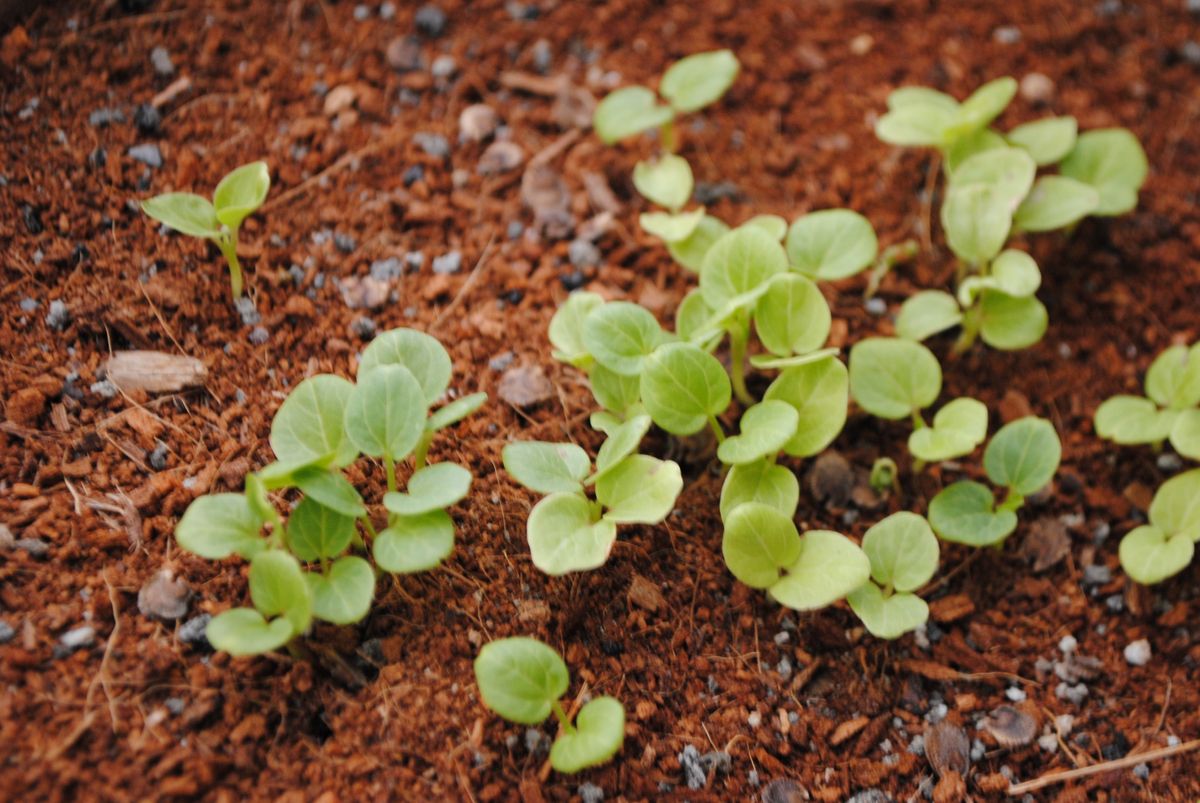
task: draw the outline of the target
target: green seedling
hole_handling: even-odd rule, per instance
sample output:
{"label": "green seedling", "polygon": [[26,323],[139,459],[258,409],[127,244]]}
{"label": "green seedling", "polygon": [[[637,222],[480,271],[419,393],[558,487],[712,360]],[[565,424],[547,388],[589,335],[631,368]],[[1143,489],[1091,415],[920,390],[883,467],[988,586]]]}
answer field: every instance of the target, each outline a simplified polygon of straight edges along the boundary
{"label": "green seedling", "polygon": [[1016,513],[1023,505],[1026,497],[1044,488],[1054,476],[1061,458],[1061,444],[1052,424],[1042,418],[1026,417],[1003,426],[987,445],[983,460],[984,470],[993,484],[1008,489],[1005,499],[998,505],[990,488],[974,481],[959,481],[945,488],[929,504],[929,522],[938,536],[945,540],[978,547],[999,545],[1014,531],[1018,522]]}
{"label": "green seedling", "polygon": [[863,537],[862,548],[870,562],[871,579],[847,596],[847,600],[852,609],[872,634],[879,638],[894,639],[923,625],[928,617],[928,605],[914,592],[930,580],[937,568],[939,557],[938,540],[924,518],[916,514],[902,511],[889,516],[869,529]]}
{"label": "green seedling", "polygon": [[1193,558],[1196,542],[1200,540],[1200,469],[1193,469],[1166,481],[1156,492],[1148,512],[1149,523],[1136,528],[1127,534],[1120,543],[1119,556],[1123,569],[1137,582],[1148,585],[1161,582],[1185,569]]}
{"label": "green seedling", "polygon": [[899,491],[899,470],[897,464],[889,457],[881,456],[873,462],[868,481],[871,488],[879,494],[885,494]]}
{"label": "green seedling", "polygon": [[1119,395],[1106,400],[1096,411],[1094,422],[1096,434],[1121,445],[1152,444],[1157,447],[1167,440],[1181,456],[1200,461],[1200,343],[1190,347],[1179,345],[1167,349],[1155,359],[1147,373],[1144,384],[1146,396]]}
{"label": "green seedling", "polygon": [[514,637],[493,641],[482,648],[474,663],[475,678],[484,704],[503,718],[515,723],[533,726],[540,725],[553,713],[559,723],[559,731],[550,751],[550,765],[559,772],[570,774],[605,763],[620,751],[624,741],[625,713],[621,702],[610,696],[595,697],[580,709],[573,724],[560,702],[569,687],[570,679],[564,660],[550,647],[534,638]]}
{"label": "green seedling", "polygon": [[[682,487],[682,474],[677,463],[636,453],[652,421],[642,414],[614,427],[598,453],[594,469],[586,452],[576,444],[529,441],[508,444],[503,451],[504,468],[522,485],[546,496],[534,506],[527,523],[527,535],[534,566],[553,576],[600,567],[605,563],[615,542],[618,524],[658,524],[669,514]],[[586,488],[594,488],[595,500],[588,498]]]}
{"label": "green seedling", "polygon": [[[335,375],[315,375],[297,384],[273,417],[269,441],[277,461],[246,477],[244,494],[220,493],[197,498],[183,515],[174,533],[181,548],[214,561],[236,555],[250,561],[250,593],[254,608],[236,608],[214,617],[206,634],[215,648],[237,655],[269,652],[305,633],[313,617],[340,625],[360,621],[367,613],[374,595],[376,569],[362,556],[369,554],[378,569],[392,573],[411,573],[436,568],[454,549],[454,523],[445,509],[466,498],[472,480],[469,470],[449,462],[426,465],[427,450],[434,434],[480,408],[487,394],[468,395],[429,413],[430,406],[447,392],[451,371],[450,358],[436,339],[414,330],[400,329],[383,333],[362,354],[356,384]],[[377,532],[361,495],[342,472],[362,456],[383,460],[388,490],[381,501],[388,512],[386,529]],[[300,497],[285,521],[270,494],[296,492]],[[395,466],[411,457],[414,465],[404,493],[399,492]]]}
{"label": "green seedling", "polygon": [[661,144],[667,152],[674,152],[677,146],[675,122],[678,115],[694,112],[715,102],[729,89],[741,67],[731,50],[718,50],[687,56],[670,66],[660,80],[658,94],[646,87],[635,85],[616,90],[605,97],[596,107],[593,123],[597,135],[608,145],[652,129],[659,130]]}
{"label": "green seedling", "polygon": [[867,338],[852,346],[849,364],[849,390],[856,403],[871,415],[890,420],[910,419],[914,427],[908,441],[909,451],[916,460],[915,469],[920,470],[926,462],[940,462],[969,454],[986,439],[988,414],[985,406],[977,400],[966,397],[951,400],[935,414],[932,425],[927,424],[921,411],[935,402],[941,391],[942,377],[940,365],[931,351],[919,343],[898,338]]}
{"label": "green seedling", "polygon": [[211,240],[217,244],[229,267],[233,299],[241,298],[243,291],[243,275],[237,255],[238,232],[242,221],[262,205],[271,186],[267,163],[259,161],[236,168],[221,179],[214,192],[212,201],[193,193],[170,193],[159,195],[142,202],[141,207],[145,213],[180,233]]}
{"label": "green seedling", "polygon": [[868,557],[853,541],[834,531],[814,530],[800,535],[791,517],[775,507],[758,502],[746,502],[734,507],[726,518],[722,549],[727,567],[736,578],[750,587],[764,590],[779,603],[797,610],[809,610],[827,606],[859,588],[870,578],[871,567]]}

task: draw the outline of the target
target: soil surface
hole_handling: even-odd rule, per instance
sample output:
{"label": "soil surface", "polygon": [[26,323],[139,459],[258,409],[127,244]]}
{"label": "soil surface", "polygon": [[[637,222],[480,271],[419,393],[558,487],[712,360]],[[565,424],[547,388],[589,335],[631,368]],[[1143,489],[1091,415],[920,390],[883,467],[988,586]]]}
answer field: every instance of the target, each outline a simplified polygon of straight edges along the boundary
{"label": "soil surface", "polygon": [[[974,753],[964,782],[950,773],[937,787],[938,800],[999,798],[1012,780],[1096,763],[1200,737],[1200,562],[1153,591],[1133,587],[1118,568],[1117,545],[1178,461],[1143,449],[1116,449],[1093,436],[1090,416],[1107,395],[1136,390],[1151,358],[1169,344],[1200,339],[1199,18],[1182,2],[785,2],[440,2],[445,18],[409,3],[106,0],[46,4],[4,35],[0,56],[0,234],[5,282],[0,290],[0,745],[0,797],[12,800],[534,800],[625,799],[912,800],[932,793],[938,778],[922,750],[940,719],[961,728]],[[683,124],[683,147],[714,213],[729,221],[845,205],[866,214],[886,244],[926,233],[931,155],[878,143],[870,127],[896,85],[929,84],[962,97],[985,80],[1010,73],[1024,82],[1002,125],[1056,113],[1075,114],[1082,128],[1127,125],[1141,138],[1153,167],[1136,213],[1032,240],[1052,323],[1043,343],[1017,355],[980,349],[955,359],[941,338],[947,397],[974,394],[1004,420],[1032,412],[1051,418],[1064,438],[1064,463],[1052,490],[1034,500],[1003,550],[944,549],[927,634],[887,643],[869,637],[845,606],[798,616],[734,581],[720,559],[719,476],[700,450],[683,450],[688,482],[675,513],[662,526],[628,528],[603,570],[552,580],[533,569],[523,535],[532,497],[498,468],[507,440],[572,438],[594,448],[583,377],[550,360],[545,324],[572,287],[645,303],[666,321],[693,279],[638,230],[630,169],[655,147],[649,138],[609,149],[578,125],[590,99],[623,82],[651,82],[673,58],[720,46],[735,48],[744,70],[725,100]],[[196,494],[240,488],[244,473],[269,461],[269,419],[291,386],[313,372],[349,374],[372,329],[414,326],[440,336],[455,360],[454,392],[489,391],[490,405],[436,441],[434,452],[473,468],[473,495],[455,510],[459,546],[443,570],[382,583],[370,618],[355,628],[319,627],[303,645],[312,657],[230,660],[196,638],[202,617],[246,598],[244,562],[209,562],[180,552],[170,533]],[[560,648],[572,672],[571,695],[614,693],[628,708],[627,741],[615,762],[572,778],[549,772],[542,734],[503,722],[480,705],[470,662],[484,641],[532,634]],[[257,313],[237,314],[217,250],[161,231],[132,202],[159,191],[209,190],[230,167],[266,158],[275,182],[266,209],[246,222],[241,251]],[[914,476],[903,458],[906,429],[854,412],[835,447],[861,475],[880,454],[901,461],[903,488],[880,506],[803,496],[798,523],[859,535],[890,510],[924,508],[946,481],[979,474],[979,455]],[[861,277],[828,287],[838,347],[893,328],[891,316],[912,289],[945,285],[954,269],[936,229],[933,247],[883,281],[886,315],[867,312]],[[1037,799],[1194,801],[1200,793],[1200,752],[1039,790]],[[208,370],[203,387],[175,393],[112,394],[99,369],[112,351],[132,348],[195,356]],[[164,623],[139,611],[138,590],[165,568],[192,590],[186,615]],[[1033,742],[1009,748],[980,725],[1002,704],[1033,718]],[[541,368],[549,382],[523,409],[496,397],[502,375],[513,367]],[[490,105],[502,127],[482,142],[459,141],[459,113],[476,102]],[[1146,638],[1152,651],[1144,666],[1127,664],[1124,647]],[[358,486],[377,500],[383,471],[364,466]],[[1041,551],[1052,565],[1035,573],[1027,556]],[[379,290],[377,309],[349,307]],[[655,435],[652,452],[681,450]]]}

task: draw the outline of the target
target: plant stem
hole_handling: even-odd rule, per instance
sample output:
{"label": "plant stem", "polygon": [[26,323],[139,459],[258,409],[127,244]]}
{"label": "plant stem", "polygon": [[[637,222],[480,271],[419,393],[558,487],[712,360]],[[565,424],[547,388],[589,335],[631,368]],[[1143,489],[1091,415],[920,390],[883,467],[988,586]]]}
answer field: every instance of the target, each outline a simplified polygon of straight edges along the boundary
{"label": "plant stem", "polygon": [[960,335],[953,348],[954,353],[960,354],[969,350],[974,343],[978,335],[981,323],[980,318],[981,308],[977,305],[967,309],[962,318]]}
{"label": "plant stem", "polygon": [[434,433],[426,431],[421,437],[414,451],[414,466],[415,470],[419,470],[425,467],[428,450],[431,444],[432,438]]}
{"label": "plant stem", "polygon": [[709,415],[709,424],[717,440],[718,444],[722,443],[726,438],[724,431],[715,415]]}
{"label": "plant stem", "polygon": [[227,262],[230,272],[232,295],[235,300],[241,298],[243,291],[243,275],[236,251],[237,235],[236,229],[217,241],[218,246]]}
{"label": "plant stem", "polygon": [[1013,488],[1009,488],[1008,492],[1004,500],[999,506],[999,510],[1015,511],[1022,507],[1024,500],[1024,496]]}
{"label": "plant stem", "polygon": [[660,141],[664,150],[669,153],[675,153],[678,145],[673,119],[660,126]]}
{"label": "plant stem", "polygon": [[387,478],[387,487],[389,492],[394,492],[398,490],[394,459],[388,454],[384,454],[384,460]]}
{"label": "plant stem", "polygon": [[895,265],[908,261],[916,257],[919,251],[919,243],[911,238],[889,246],[881,252],[877,261],[869,275],[867,286],[864,291],[864,300],[868,300],[875,295],[882,281]]}
{"label": "plant stem", "polygon": [[732,387],[736,398],[743,404],[748,406],[754,404],[754,400],[746,388],[744,370],[745,358],[748,336],[748,323],[738,322],[730,332],[731,374]]}
{"label": "plant stem", "polygon": [[918,409],[913,409],[911,413],[912,424],[915,431],[925,428],[927,425]]}
{"label": "plant stem", "polygon": [[555,700],[552,705],[553,712],[558,720],[563,731],[567,733],[574,733],[575,729],[562,707],[559,701]]}

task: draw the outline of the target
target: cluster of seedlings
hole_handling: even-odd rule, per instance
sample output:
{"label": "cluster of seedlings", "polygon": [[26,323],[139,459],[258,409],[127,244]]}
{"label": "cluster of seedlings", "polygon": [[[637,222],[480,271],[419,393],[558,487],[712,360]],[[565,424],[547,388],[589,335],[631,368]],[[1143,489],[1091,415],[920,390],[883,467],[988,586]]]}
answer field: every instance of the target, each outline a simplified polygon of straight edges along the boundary
{"label": "cluster of seedlings", "polygon": [[[526,520],[532,564],[549,576],[591,570],[607,563],[621,525],[655,525],[670,515],[685,484],[679,464],[640,451],[653,427],[674,439],[711,438],[723,479],[719,502],[723,557],[732,576],[794,610],[814,610],[844,600],[872,635],[892,640],[925,624],[929,608],[920,595],[939,568],[940,540],[977,547],[998,546],[1016,529],[1024,500],[1050,484],[1062,457],[1059,439],[1051,422],[1033,416],[1010,422],[989,437],[989,410],[976,398],[954,398],[925,418],[942,393],[942,366],[923,340],[958,326],[960,350],[980,339],[996,349],[1022,349],[1039,341],[1047,327],[1046,310],[1035,296],[1043,277],[1033,257],[1010,242],[1014,234],[1071,229],[1086,217],[1130,212],[1146,172],[1145,156],[1133,135],[1120,128],[1079,134],[1073,117],[1049,118],[1001,132],[991,127],[1016,92],[1012,78],[993,80],[961,103],[935,90],[911,86],[892,93],[876,134],[890,144],[937,149],[947,179],[939,218],[959,267],[955,291],[924,290],[905,300],[896,319],[897,337],[868,337],[851,347],[847,366],[828,344],[833,319],[820,283],[847,279],[873,266],[868,296],[891,266],[914,255],[911,241],[882,250],[870,222],[851,209],[820,209],[792,220],[762,214],[734,227],[693,204],[694,172],[679,151],[676,118],[718,101],[740,71],[733,53],[725,50],[689,56],[666,70],[656,92],[642,85],[616,90],[597,105],[594,130],[607,144],[655,130],[662,152],[633,168],[632,185],[654,208],[638,222],[697,282],[675,311],[673,330],[640,305],[578,290],[557,310],[548,328],[553,357],[585,374],[596,403],[589,425],[604,437],[595,457],[571,442],[511,442],[503,450],[503,467],[518,482],[541,496]],[[378,574],[430,571],[452,554],[455,527],[447,509],[467,497],[473,475],[453,462],[426,463],[432,438],[485,403],[482,392],[443,404],[451,377],[450,357],[434,337],[401,328],[379,335],[360,355],[355,383],[333,375],[310,376],[294,388],[274,417],[269,440],[277,460],[245,478],[245,493],[203,496],[191,504],[175,531],[180,546],[207,559],[248,559],[251,607],[232,609],[210,621],[207,638],[217,648],[239,656],[275,650],[307,632],[313,619],[350,625],[369,612]],[[832,530],[799,531],[795,522],[801,491],[795,468],[828,448],[846,424],[851,399],[868,415],[912,422],[907,444],[912,468],[969,457],[984,443],[982,473],[1004,496],[977,480],[954,481],[928,501],[928,518],[903,510],[874,523],[859,542]],[[590,698],[572,719],[561,701],[571,682],[566,665],[552,648],[530,637],[495,640],[481,649],[473,668],[484,705],[510,721],[536,726],[553,714],[560,726],[549,760],[566,774],[605,762],[622,748],[625,712],[613,697]],[[1174,347],[1157,359],[1146,378],[1146,397],[1120,396],[1103,403],[1096,415],[1096,433],[1121,444],[1171,444],[1182,455],[1200,460],[1200,346]],[[215,241],[229,265],[235,298],[243,291],[236,251],[239,224],[263,202],[270,184],[265,163],[240,167],[219,182],[212,201],[182,192],[146,200],[144,211],[179,232]],[[1169,480],[1156,494],[1147,524],[1125,536],[1120,560],[1135,581],[1156,583],[1186,567],[1200,538],[1199,468]],[[376,530],[368,503],[346,475],[360,477],[382,465],[386,527]],[[871,485],[882,491],[899,485],[898,462],[884,454],[871,469]]]}

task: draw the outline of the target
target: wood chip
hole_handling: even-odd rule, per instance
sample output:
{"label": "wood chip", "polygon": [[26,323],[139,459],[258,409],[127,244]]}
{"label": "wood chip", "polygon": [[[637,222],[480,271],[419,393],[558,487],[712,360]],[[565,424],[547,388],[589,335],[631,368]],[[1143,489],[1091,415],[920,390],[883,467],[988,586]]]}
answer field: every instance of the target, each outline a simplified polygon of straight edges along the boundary
{"label": "wood chip", "polygon": [[900,662],[901,669],[911,672],[927,679],[942,682],[958,681],[961,677],[960,672],[947,666],[930,661],[912,659]]}
{"label": "wood chip", "polygon": [[970,598],[963,594],[955,594],[929,602],[930,615],[935,622],[944,623],[952,622],[967,617],[975,611],[975,607]]}
{"label": "wood chip", "polygon": [[151,393],[167,393],[202,386],[207,376],[207,369],[204,364],[194,358],[147,350],[118,351],[102,365],[101,371],[110,382],[126,392],[143,391]]}
{"label": "wood chip", "polygon": [[643,576],[635,573],[631,582],[627,595],[630,603],[653,613],[666,607],[667,601],[657,586],[652,582]]}
{"label": "wood chip", "polygon": [[1070,550],[1070,539],[1065,524],[1058,518],[1046,517],[1034,521],[1020,545],[1020,554],[1024,559],[1032,564],[1032,571],[1038,573],[1050,568],[1065,559]]}
{"label": "wood chip", "polygon": [[836,747],[853,737],[869,724],[870,720],[868,717],[861,716],[841,723],[834,731],[829,740],[829,744]]}
{"label": "wood chip", "polygon": [[550,399],[553,395],[553,386],[539,365],[520,365],[508,369],[501,377],[498,387],[498,394],[503,401],[520,408],[530,407]]}

